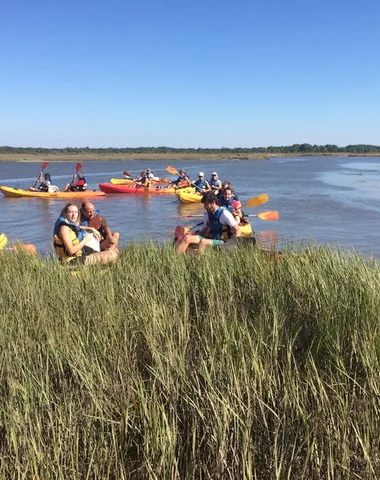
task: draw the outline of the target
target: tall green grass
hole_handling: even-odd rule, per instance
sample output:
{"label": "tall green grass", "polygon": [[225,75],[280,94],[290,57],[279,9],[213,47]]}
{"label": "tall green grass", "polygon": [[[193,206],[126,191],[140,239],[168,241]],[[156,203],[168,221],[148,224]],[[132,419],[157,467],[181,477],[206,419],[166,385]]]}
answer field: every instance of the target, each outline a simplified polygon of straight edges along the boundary
{"label": "tall green grass", "polygon": [[333,479],[380,479],[380,420],[379,410],[380,386],[380,268],[377,262],[327,249],[306,249],[298,255],[271,256],[250,248],[231,253],[209,251],[203,256],[174,256],[172,247],[149,244],[126,248],[115,265],[88,267],[78,272],[60,265],[55,259],[32,258],[21,254],[0,256],[0,478],[108,479]]}

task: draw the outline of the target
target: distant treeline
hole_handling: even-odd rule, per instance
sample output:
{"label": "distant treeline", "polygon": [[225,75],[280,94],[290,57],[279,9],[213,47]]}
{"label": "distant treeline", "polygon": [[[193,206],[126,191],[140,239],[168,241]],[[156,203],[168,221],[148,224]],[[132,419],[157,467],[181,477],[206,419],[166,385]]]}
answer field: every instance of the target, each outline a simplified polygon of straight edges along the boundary
{"label": "distant treeline", "polygon": [[333,144],[319,145],[313,145],[306,143],[301,144],[294,144],[290,146],[276,146],[243,148],[239,147],[233,148],[175,148],[163,146],[156,147],[118,148],[109,147],[105,148],[76,147],[58,148],[44,148],[0,146],[0,154],[82,154],[89,153],[98,154],[121,153],[129,154],[148,153],[157,154],[174,153],[212,153],[219,154],[223,153],[230,154],[260,154],[293,153],[297,154],[328,153],[353,153],[357,154],[366,153],[376,153],[380,152],[380,146],[363,144],[353,145],[348,145],[344,147],[339,147]]}

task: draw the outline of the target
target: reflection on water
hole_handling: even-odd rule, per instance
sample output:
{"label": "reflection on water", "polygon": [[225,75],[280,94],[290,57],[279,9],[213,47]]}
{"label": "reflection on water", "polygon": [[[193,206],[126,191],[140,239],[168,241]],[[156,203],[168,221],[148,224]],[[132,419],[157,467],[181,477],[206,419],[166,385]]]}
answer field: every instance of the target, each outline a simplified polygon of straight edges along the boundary
{"label": "reflection on water", "polygon": [[[126,170],[136,174],[150,166],[158,177],[167,177],[166,166],[170,164],[178,169],[185,168],[192,179],[196,179],[201,169],[209,179],[212,172],[217,171],[221,179],[231,180],[243,203],[250,198],[265,192],[269,197],[268,203],[252,209],[245,208],[246,213],[257,213],[269,210],[277,210],[281,213],[279,222],[267,222],[256,218],[252,220],[258,241],[267,248],[282,248],[286,242],[311,240],[319,244],[336,244],[359,251],[380,256],[380,244],[377,239],[378,223],[380,216],[380,158],[350,159],[346,157],[307,157],[287,158],[272,158],[268,161],[244,160],[165,161],[87,162],[83,164],[83,171],[86,175],[90,189],[98,189],[98,182],[108,182],[111,177],[121,178],[122,172]],[[151,239],[162,241],[170,240],[176,224],[190,225],[200,222],[199,218],[177,218],[178,216],[203,214],[202,204],[180,204],[175,195],[109,195],[109,196],[92,200],[95,205],[107,219],[111,227],[121,233],[121,243]],[[54,223],[66,201],[62,200],[16,199],[0,197],[0,233],[5,232],[11,241],[18,238],[35,244],[41,253],[52,251],[52,231]],[[0,163],[0,184],[21,188],[26,188],[35,182],[41,163]],[[62,188],[70,179],[75,168],[75,162],[69,163],[53,163],[45,170],[52,174],[53,182]]]}

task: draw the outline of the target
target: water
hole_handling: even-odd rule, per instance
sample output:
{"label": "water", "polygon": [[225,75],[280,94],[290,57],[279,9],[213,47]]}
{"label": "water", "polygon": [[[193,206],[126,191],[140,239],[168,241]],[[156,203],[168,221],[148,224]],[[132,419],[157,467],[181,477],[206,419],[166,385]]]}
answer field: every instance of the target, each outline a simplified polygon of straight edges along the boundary
{"label": "water", "polygon": [[[266,205],[244,211],[251,214],[269,210],[279,210],[281,219],[276,222],[266,222],[252,217],[254,230],[260,238],[277,238],[279,247],[290,241],[312,241],[318,244],[333,244],[365,254],[380,257],[380,243],[378,239],[380,211],[380,158],[354,157],[284,157],[268,160],[171,161],[86,162],[83,169],[91,189],[98,189],[99,182],[108,182],[111,177],[122,178],[122,172],[126,170],[136,174],[150,166],[155,174],[161,177],[171,176],[164,170],[169,164],[178,169],[185,168],[192,179],[196,179],[199,171],[204,171],[208,179],[212,171],[216,170],[222,180],[231,180],[242,201],[266,192],[270,199]],[[121,233],[121,244],[149,239],[164,241],[171,239],[176,224],[190,225],[201,219],[177,219],[178,215],[201,214],[203,210],[199,204],[181,205],[175,195],[125,195],[119,194],[91,200],[107,219],[111,228]],[[41,254],[52,251],[52,227],[66,201],[62,200],[24,198],[16,199],[0,197],[0,232],[6,233],[10,242],[16,239],[35,244]],[[27,188],[35,182],[41,163],[21,163],[5,162],[0,164],[0,185]],[[62,189],[75,170],[76,162],[70,163],[52,163],[45,171],[51,173],[53,182]]]}

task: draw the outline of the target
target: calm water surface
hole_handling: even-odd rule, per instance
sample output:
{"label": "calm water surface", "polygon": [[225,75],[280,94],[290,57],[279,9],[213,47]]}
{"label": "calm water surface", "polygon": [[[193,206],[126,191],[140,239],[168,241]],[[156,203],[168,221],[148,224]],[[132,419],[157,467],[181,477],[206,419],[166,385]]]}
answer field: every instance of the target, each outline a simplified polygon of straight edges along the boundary
{"label": "calm water surface", "polygon": [[[84,169],[90,189],[98,189],[99,182],[108,182],[111,177],[122,178],[122,172],[126,170],[136,173],[150,166],[157,176],[171,176],[164,170],[169,164],[178,169],[185,168],[192,179],[196,179],[199,171],[204,171],[207,179],[215,169],[222,180],[227,179],[231,180],[242,201],[263,193],[269,195],[269,202],[261,207],[246,210],[246,214],[269,210],[279,210],[281,219],[276,222],[267,222],[253,218],[254,228],[260,239],[276,239],[280,248],[288,242],[299,241],[312,241],[318,244],[332,244],[380,258],[380,244],[378,240],[380,212],[380,158],[352,157],[295,157],[266,160],[174,161],[84,162]],[[202,205],[181,205],[175,195],[124,195],[120,194],[92,200],[96,206],[107,219],[112,229],[120,232],[122,244],[149,239],[164,241],[171,239],[173,230],[178,223],[186,225],[196,223],[197,219],[177,219],[177,215],[202,214]],[[0,233],[6,233],[10,241],[17,239],[35,244],[41,254],[52,251],[52,230],[54,223],[66,201],[21,198],[16,199],[2,197],[0,199]],[[24,188],[34,184],[40,168],[40,163],[6,163],[0,163],[0,185]],[[51,173],[53,182],[62,189],[74,171],[76,162],[70,163],[52,163],[45,171]]]}

